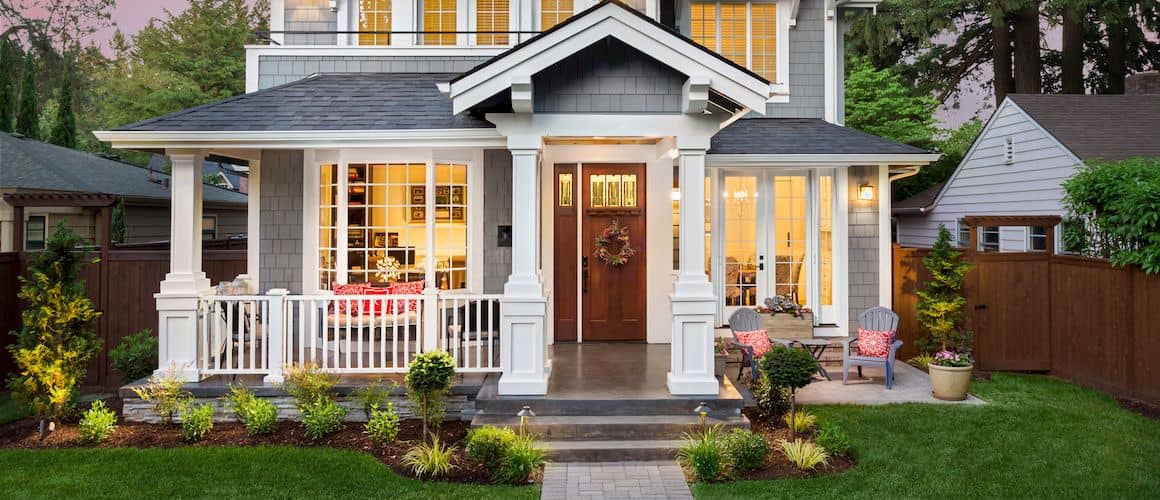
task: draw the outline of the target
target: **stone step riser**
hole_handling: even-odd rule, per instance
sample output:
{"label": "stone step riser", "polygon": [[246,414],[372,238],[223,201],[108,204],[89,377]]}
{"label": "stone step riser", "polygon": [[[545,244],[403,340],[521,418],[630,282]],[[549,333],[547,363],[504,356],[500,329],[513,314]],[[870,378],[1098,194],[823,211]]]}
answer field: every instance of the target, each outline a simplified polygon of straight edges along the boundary
{"label": "stone step riser", "polygon": [[676,450],[665,448],[637,448],[635,449],[586,449],[548,450],[548,460],[555,462],[617,462],[640,461],[664,461],[676,459]]}
{"label": "stone step riser", "polygon": [[[516,415],[524,405],[529,405],[537,416],[661,416],[668,415],[689,416],[701,401],[693,400],[667,400],[533,400],[529,401],[507,400],[476,400],[476,411],[492,415]],[[713,417],[724,418],[739,416],[744,403],[742,399],[730,400],[718,400],[708,399],[706,401],[711,409],[710,413]]]}
{"label": "stone step riser", "polygon": [[[563,441],[581,440],[588,441],[597,441],[675,440],[682,439],[684,434],[699,430],[701,425],[693,423],[625,424],[610,423],[606,424],[540,425],[529,423],[525,430],[544,440]],[[710,425],[720,424],[725,428],[749,429],[749,421],[740,419],[733,419],[723,422],[711,422]],[[498,425],[518,431],[518,423]],[[472,424],[475,428],[483,423],[477,424],[478,420]]]}

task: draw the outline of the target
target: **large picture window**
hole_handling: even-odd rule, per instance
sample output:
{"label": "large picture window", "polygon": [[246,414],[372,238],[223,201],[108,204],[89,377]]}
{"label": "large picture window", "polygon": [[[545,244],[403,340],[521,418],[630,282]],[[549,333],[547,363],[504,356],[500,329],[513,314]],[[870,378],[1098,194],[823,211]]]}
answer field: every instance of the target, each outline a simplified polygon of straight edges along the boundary
{"label": "large picture window", "polygon": [[[436,288],[445,290],[467,288],[468,190],[468,166],[463,163],[349,163],[344,166],[322,165],[320,175],[320,286],[329,290],[334,283],[366,283],[377,285],[424,280],[428,275],[429,256]],[[428,184],[428,169],[433,169],[434,184]]]}
{"label": "large picture window", "polygon": [[691,37],[694,41],[751,70],[772,82],[777,82],[777,4],[772,2],[716,0],[694,0],[691,5],[690,14]]}

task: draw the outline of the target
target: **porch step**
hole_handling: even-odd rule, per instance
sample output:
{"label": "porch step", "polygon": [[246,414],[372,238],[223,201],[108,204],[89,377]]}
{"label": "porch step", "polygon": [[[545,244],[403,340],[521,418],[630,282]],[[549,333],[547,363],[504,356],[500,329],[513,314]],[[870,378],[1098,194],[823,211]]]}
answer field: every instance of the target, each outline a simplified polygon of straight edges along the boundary
{"label": "porch step", "polygon": [[608,462],[631,461],[656,461],[673,459],[676,455],[676,449],[684,443],[679,440],[632,440],[618,441],[597,440],[593,441],[547,441],[543,443],[547,449],[549,460],[556,462]]}
{"label": "porch step", "polygon": [[581,394],[564,394],[549,392],[548,396],[498,396],[497,376],[490,375],[481,387],[476,399],[476,409],[480,414],[502,416],[514,416],[524,406],[530,406],[533,412],[540,417],[555,416],[589,416],[593,417],[622,416],[693,416],[693,410],[703,401],[710,407],[710,416],[717,418],[739,417],[745,400],[726,376],[723,380],[718,395],[688,396],[672,396],[664,389],[636,396],[615,390],[597,390]]}
{"label": "porch step", "polygon": [[[697,415],[687,415],[617,416],[539,416],[529,419],[526,430],[546,440],[559,441],[592,440],[616,441],[659,440],[678,440],[685,433],[700,428],[700,420]],[[520,418],[507,415],[477,414],[472,421],[472,428],[487,425],[519,429]],[[709,418],[706,423],[711,426],[719,424],[727,428],[749,429],[750,425],[748,419],[742,416],[730,416],[721,418]]]}

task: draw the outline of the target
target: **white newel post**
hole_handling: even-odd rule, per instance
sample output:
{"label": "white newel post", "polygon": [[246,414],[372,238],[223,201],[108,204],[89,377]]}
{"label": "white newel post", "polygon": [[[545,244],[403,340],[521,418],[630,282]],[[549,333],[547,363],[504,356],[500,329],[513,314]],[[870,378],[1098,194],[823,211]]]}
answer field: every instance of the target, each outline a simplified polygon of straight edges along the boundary
{"label": "white newel post", "polygon": [[509,141],[512,157],[512,270],[504,289],[504,295],[501,301],[501,331],[500,344],[502,373],[498,389],[500,395],[546,395],[548,383],[547,348],[544,329],[547,301],[539,274],[538,229],[540,208],[538,204],[538,167],[541,137],[525,138],[511,137]]}
{"label": "white newel post", "polygon": [[679,226],[680,270],[671,298],[672,308],[671,370],[668,374],[667,383],[670,392],[675,395],[717,395],[720,385],[714,375],[713,352],[715,298],[704,270],[706,253],[704,227],[705,213],[704,198],[705,155],[709,145],[708,137],[678,137],[680,200],[685,201],[681,205]]}
{"label": "white newel post", "polygon": [[171,161],[171,206],[170,271],[160,285],[160,292],[154,295],[157,302],[159,345],[159,363],[157,374],[162,375],[173,365],[183,380],[194,381],[199,379],[197,327],[199,296],[209,293],[210,283],[202,269],[201,255],[203,150],[172,150],[167,153]]}
{"label": "white newel post", "polygon": [[290,294],[288,289],[272,289],[267,294],[269,301],[266,319],[267,345],[267,374],[264,378],[264,382],[272,384],[279,384],[284,382],[283,370],[285,362],[284,358],[286,334],[289,330],[286,325],[285,304],[285,297]]}

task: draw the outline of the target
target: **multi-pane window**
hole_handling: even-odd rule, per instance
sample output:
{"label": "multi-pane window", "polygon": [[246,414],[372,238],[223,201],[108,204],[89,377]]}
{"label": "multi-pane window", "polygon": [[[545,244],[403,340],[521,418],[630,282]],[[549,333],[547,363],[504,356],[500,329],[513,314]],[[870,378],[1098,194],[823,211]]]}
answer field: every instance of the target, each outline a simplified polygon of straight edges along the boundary
{"label": "multi-pane window", "polygon": [[574,12],[573,0],[541,0],[540,7],[540,30],[545,31],[557,25],[572,16]]}
{"label": "multi-pane window", "polygon": [[35,215],[33,216],[28,216],[25,221],[25,249],[30,251],[35,250],[43,250],[45,246],[46,237],[47,217],[43,215]]}
{"label": "multi-pane window", "polygon": [[1029,228],[1028,229],[1028,249],[1031,251],[1047,251],[1047,240],[1046,227],[1042,226],[1034,226]]}
{"label": "multi-pane window", "polygon": [[[328,290],[333,282],[385,284],[423,280],[427,275],[427,259],[429,254],[434,265],[434,285],[441,289],[458,289],[467,287],[467,231],[468,189],[466,164],[439,163],[430,167],[425,163],[350,163],[343,168],[333,165],[322,165],[320,180],[320,286]],[[434,192],[428,190],[428,168],[434,169]]]}
{"label": "multi-pane window", "polygon": [[970,228],[962,221],[956,222],[957,227],[956,242],[958,247],[963,248],[968,248],[970,244]]}
{"label": "multi-pane window", "polygon": [[509,0],[476,0],[476,45],[505,45],[509,44],[510,17]]}
{"label": "multi-pane window", "polygon": [[819,176],[819,211],[820,269],[819,278],[820,304],[824,306],[833,305],[833,231],[834,225],[833,221],[834,205],[834,176],[827,174]]}
{"label": "multi-pane window", "polygon": [[774,259],[774,294],[799,304],[806,304],[807,299],[805,267],[807,248],[807,178],[803,176],[779,176],[774,178],[774,219],[772,244]]}
{"label": "multi-pane window", "polygon": [[359,0],[359,45],[377,46],[390,44],[391,16],[391,0]]}
{"label": "multi-pane window", "polygon": [[988,226],[980,228],[979,250],[984,252],[989,251],[999,251],[1000,247],[1000,228],[996,226]]}
{"label": "multi-pane window", "polygon": [[207,215],[202,217],[202,226],[201,231],[203,240],[214,240],[218,238],[217,223],[217,215]]}
{"label": "multi-pane window", "polygon": [[422,24],[420,28],[424,33],[421,41],[422,45],[450,46],[456,45],[457,37],[457,0],[422,0],[422,15],[421,20]]}
{"label": "multi-pane window", "polygon": [[730,60],[751,70],[772,82],[776,82],[777,52],[777,3],[753,1],[705,0],[694,0],[691,5],[690,14],[691,34],[694,41],[717,52]]}

